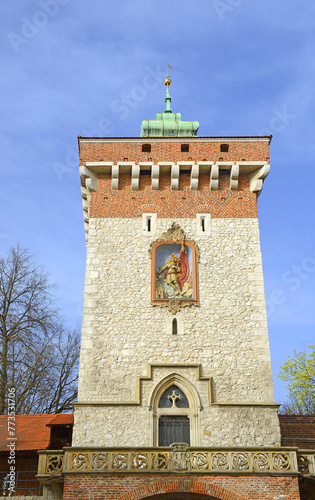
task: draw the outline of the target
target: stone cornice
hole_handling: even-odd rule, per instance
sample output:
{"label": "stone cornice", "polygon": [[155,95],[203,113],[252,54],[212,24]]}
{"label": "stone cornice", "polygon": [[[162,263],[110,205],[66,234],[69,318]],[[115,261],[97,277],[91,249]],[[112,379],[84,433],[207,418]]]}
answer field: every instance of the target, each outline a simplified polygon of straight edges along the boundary
{"label": "stone cornice", "polygon": [[199,137],[128,137],[84,137],[78,136],[78,140],[79,144],[82,143],[101,142],[122,143],[120,142],[129,143],[150,143],[173,142],[180,143],[203,142],[211,143],[227,141],[230,142],[271,142],[272,136],[230,136],[221,136]]}

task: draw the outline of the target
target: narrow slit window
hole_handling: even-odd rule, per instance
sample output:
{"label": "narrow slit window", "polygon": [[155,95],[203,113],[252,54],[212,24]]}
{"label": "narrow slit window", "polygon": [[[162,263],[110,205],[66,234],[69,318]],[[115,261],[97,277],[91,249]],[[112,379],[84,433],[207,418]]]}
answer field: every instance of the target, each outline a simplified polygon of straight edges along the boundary
{"label": "narrow slit window", "polygon": [[143,144],[142,147],[142,152],[151,152],[151,144]]}
{"label": "narrow slit window", "polygon": [[228,152],[229,150],[229,145],[227,144],[221,144],[220,147],[220,151],[223,152]]}
{"label": "narrow slit window", "polygon": [[150,236],[156,232],[156,214],[152,213],[143,213],[142,216],[142,234],[145,235],[150,235]]}
{"label": "narrow slit window", "polygon": [[177,321],[175,317],[172,321],[172,333],[173,335],[177,334]]}
{"label": "narrow slit window", "polygon": [[211,230],[211,218],[210,214],[197,214],[196,219],[196,223],[197,234],[201,236],[210,236]]}
{"label": "narrow slit window", "polygon": [[189,152],[189,144],[181,144],[181,152]]}

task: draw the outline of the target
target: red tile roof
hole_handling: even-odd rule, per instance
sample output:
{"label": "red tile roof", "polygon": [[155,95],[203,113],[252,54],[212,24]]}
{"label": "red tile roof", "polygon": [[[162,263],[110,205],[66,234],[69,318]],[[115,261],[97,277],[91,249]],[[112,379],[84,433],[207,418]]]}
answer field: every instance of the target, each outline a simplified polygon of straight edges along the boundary
{"label": "red tile roof", "polygon": [[50,425],[72,425],[74,420],[74,415],[72,414],[56,414],[54,415],[50,415],[52,418],[50,422],[46,425],[52,426]]}
{"label": "red tile roof", "polygon": [[[71,424],[73,423],[73,414],[46,414],[42,415],[15,415],[15,421],[10,421],[10,429],[8,429],[8,415],[0,415],[0,451],[8,451],[8,443],[14,439],[16,451],[45,449],[49,446],[50,436],[50,425]],[[8,433],[14,429],[15,436]]]}

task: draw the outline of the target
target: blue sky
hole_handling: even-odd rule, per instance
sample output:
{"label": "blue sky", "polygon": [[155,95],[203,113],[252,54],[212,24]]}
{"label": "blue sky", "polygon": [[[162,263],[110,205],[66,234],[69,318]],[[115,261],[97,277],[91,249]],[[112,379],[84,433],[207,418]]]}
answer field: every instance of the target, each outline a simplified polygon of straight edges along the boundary
{"label": "blue sky", "polygon": [[[315,259],[313,177],[315,154],[314,96],[315,64],[315,4],[311,2],[260,0],[158,1],[68,0],[12,1],[2,3],[1,42],[2,50],[0,146],[2,215],[0,223],[0,249],[2,253],[17,242],[29,248],[59,288],[60,306],[69,326],[80,325],[84,284],[85,246],[78,166],[77,136],[139,136],[142,119],[153,119],[156,112],[163,112],[165,87],[162,83],[167,64],[173,65],[171,91],[173,112],[182,112],[182,119],[200,121],[199,136],[274,134],[271,149],[271,170],[258,203],[272,361],[274,376],[293,349],[302,350],[314,342],[315,306]],[[284,383],[274,377],[277,402],[285,398]]]}

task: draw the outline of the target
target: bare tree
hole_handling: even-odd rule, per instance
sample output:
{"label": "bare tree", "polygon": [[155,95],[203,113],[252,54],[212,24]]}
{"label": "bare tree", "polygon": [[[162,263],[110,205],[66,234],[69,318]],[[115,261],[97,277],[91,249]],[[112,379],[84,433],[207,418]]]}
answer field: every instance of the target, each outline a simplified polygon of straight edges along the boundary
{"label": "bare tree", "polygon": [[6,396],[8,387],[14,387],[16,396],[16,413],[49,413],[69,410],[77,394],[78,361],[79,353],[79,335],[77,331],[73,332],[67,331],[63,326],[62,321],[55,306],[54,287],[49,282],[47,275],[40,267],[36,266],[28,250],[24,249],[18,245],[10,249],[6,258],[0,258],[0,337],[1,347],[0,358],[1,362],[0,381],[0,414],[6,413]]}

